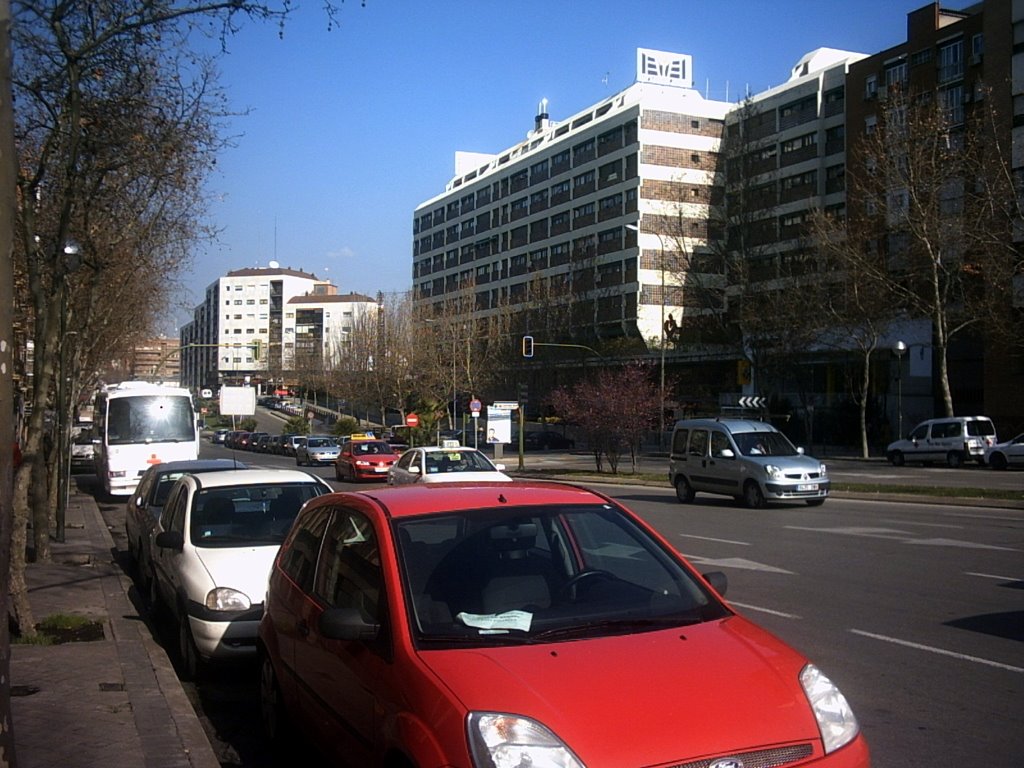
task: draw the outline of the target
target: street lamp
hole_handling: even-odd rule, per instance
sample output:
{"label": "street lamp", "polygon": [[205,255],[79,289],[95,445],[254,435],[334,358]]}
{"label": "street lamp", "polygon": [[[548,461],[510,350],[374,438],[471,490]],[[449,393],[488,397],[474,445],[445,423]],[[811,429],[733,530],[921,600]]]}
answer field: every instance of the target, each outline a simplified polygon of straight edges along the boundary
{"label": "street lamp", "polygon": [[898,403],[898,417],[897,421],[898,431],[897,438],[901,440],[903,436],[902,423],[903,412],[902,409],[902,360],[903,356],[907,350],[907,344],[901,340],[897,340],[893,347],[893,352],[897,358],[897,381]]}
{"label": "street lamp", "polygon": [[[659,261],[661,281],[659,338],[660,342],[660,372],[659,395],[659,425],[658,440],[659,450],[664,449],[665,419],[665,365],[666,361],[665,328],[665,247],[663,238],[660,232],[655,232],[659,242]],[[638,222],[634,224],[625,224],[626,228],[640,234],[641,230]]]}

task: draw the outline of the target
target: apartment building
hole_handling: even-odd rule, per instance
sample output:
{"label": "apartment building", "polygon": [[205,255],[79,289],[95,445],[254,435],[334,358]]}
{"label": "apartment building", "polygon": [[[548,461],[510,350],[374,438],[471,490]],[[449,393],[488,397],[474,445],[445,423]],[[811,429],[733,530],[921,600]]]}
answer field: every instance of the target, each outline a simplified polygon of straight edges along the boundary
{"label": "apartment building", "polygon": [[691,56],[639,48],[635,84],[561,122],[551,121],[544,101],[525,140],[497,154],[456,153],[456,175],[441,194],[419,205],[414,212],[413,283],[414,307],[434,316],[456,313],[480,316],[508,310],[518,317],[518,329],[542,339],[568,335],[588,340],[631,339],[650,348],[662,346],[664,313],[679,312],[678,289],[663,269],[666,247],[657,219],[683,213],[692,226],[688,235],[695,249],[707,243],[707,224],[716,186],[716,154],[729,104],[705,99],[693,86]]}
{"label": "apartment building", "polygon": [[197,389],[205,388],[216,389],[222,384],[260,383],[281,378],[285,369],[284,352],[285,305],[293,297],[320,292],[326,295],[333,286],[304,271],[284,268],[271,261],[271,266],[233,270],[207,286],[204,301],[194,309],[193,320],[180,329],[182,385]]}
{"label": "apartment building", "polygon": [[332,368],[341,358],[347,345],[352,343],[356,335],[368,328],[366,323],[375,321],[380,304],[378,300],[357,293],[339,294],[334,291],[316,291],[312,293],[292,297],[286,303],[283,318],[283,367],[290,371],[318,371]]}

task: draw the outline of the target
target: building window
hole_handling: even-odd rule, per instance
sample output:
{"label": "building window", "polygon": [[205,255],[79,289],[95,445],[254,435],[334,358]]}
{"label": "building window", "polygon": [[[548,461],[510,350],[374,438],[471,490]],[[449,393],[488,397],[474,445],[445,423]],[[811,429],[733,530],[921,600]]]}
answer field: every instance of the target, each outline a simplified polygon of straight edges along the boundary
{"label": "building window", "polygon": [[878,86],[878,79],[876,75],[872,74],[865,78],[865,88],[864,95],[865,99],[872,99],[877,96]]}
{"label": "building window", "polygon": [[963,56],[963,40],[959,39],[941,46],[938,51],[938,83],[945,83],[962,78],[964,65]]}

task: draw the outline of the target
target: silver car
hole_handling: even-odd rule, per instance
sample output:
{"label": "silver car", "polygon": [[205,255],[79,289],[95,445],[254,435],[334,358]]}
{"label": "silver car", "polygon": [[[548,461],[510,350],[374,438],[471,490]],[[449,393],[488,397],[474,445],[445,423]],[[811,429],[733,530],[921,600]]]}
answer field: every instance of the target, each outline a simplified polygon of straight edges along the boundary
{"label": "silver car", "polygon": [[333,464],[340,454],[340,446],[334,437],[312,435],[296,446],[296,464],[300,466],[316,464]]}
{"label": "silver car", "polygon": [[670,458],[670,481],[680,502],[690,503],[697,492],[727,495],[743,501],[749,508],[761,508],[769,501],[804,501],[813,507],[822,504],[829,494],[830,482],[825,463],[805,455],[802,448],[797,448],[780,432],[771,425],[761,421],[722,418],[681,420],[674,427]]}

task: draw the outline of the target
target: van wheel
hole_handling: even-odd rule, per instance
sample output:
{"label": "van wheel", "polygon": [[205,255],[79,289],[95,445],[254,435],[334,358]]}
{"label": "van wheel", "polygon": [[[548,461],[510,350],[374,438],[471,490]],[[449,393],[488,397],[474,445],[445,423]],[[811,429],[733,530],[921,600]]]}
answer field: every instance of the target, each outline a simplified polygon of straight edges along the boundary
{"label": "van wheel", "polygon": [[958,468],[962,466],[963,461],[963,457],[961,453],[956,451],[952,451],[948,453],[946,458],[947,464],[950,468]]}
{"label": "van wheel", "polygon": [[743,494],[743,500],[746,506],[751,509],[758,509],[763,508],[766,504],[765,497],[758,483],[749,480],[744,487]]}
{"label": "van wheel", "polygon": [[893,451],[888,456],[890,463],[894,466],[899,467],[904,465],[905,461],[905,457],[901,451]]}
{"label": "van wheel", "polygon": [[691,503],[695,497],[695,493],[685,476],[679,475],[676,480],[675,485],[676,496],[679,502],[684,503]]}

